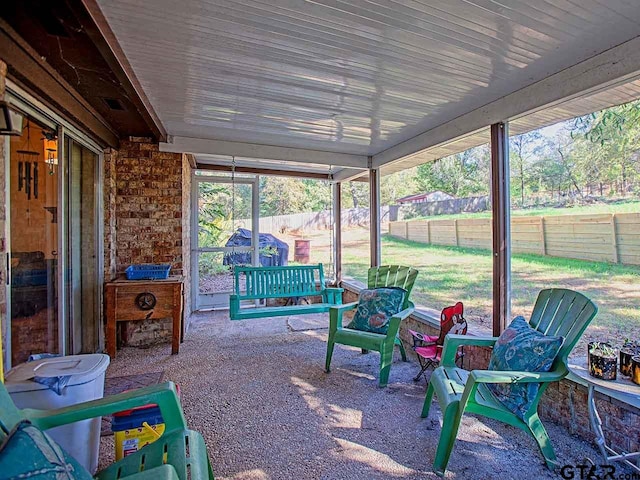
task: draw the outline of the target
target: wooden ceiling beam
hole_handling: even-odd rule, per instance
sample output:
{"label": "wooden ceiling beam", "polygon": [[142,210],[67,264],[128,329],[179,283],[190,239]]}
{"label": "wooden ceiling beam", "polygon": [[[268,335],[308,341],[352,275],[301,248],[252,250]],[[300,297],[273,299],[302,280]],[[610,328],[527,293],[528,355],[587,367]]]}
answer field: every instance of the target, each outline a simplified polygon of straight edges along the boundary
{"label": "wooden ceiling beam", "polygon": [[8,66],[8,77],[22,87],[32,92],[55,110],[59,110],[102,144],[109,147],[118,148],[119,144],[118,134],[92,106],[44,60],[39,56],[37,52],[8,25],[4,20],[0,19],[0,57]]}

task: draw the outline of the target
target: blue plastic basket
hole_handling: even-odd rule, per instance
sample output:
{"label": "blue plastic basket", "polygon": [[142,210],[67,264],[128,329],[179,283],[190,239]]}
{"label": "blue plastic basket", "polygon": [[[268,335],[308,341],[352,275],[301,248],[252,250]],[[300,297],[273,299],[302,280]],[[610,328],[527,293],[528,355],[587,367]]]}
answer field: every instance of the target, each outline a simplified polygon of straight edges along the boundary
{"label": "blue plastic basket", "polygon": [[144,264],[142,265],[131,265],[125,270],[126,276],[128,280],[157,279],[168,279],[171,264]]}

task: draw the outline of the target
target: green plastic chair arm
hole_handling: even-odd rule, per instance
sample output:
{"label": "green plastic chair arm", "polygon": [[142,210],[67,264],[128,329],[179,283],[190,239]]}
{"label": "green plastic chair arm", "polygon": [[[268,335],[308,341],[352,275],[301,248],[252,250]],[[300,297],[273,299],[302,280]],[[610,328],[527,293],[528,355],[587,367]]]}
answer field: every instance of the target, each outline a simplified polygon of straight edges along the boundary
{"label": "green plastic chair arm", "polygon": [[342,328],[342,319],[344,312],[352,310],[357,308],[358,302],[353,302],[351,303],[345,304],[337,306],[331,306],[329,310],[330,323],[329,328],[330,332],[334,332]]}
{"label": "green plastic chair arm", "polygon": [[412,303],[411,306],[403,310],[389,319],[389,325],[386,336],[385,342],[395,342],[395,338],[398,333],[399,327],[402,321],[412,314],[415,309]]}
{"label": "green plastic chair arm", "polygon": [[[564,375],[553,372],[535,372],[513,371],[501,371],[475,370],[470,373],[465,385],[461,399],[458,408],[464,411],[468,402],[474,396],[479,384],[484,383],[545,383],[562,379]],[[535,403],[537,407],[537,401]]]}
{"label": "green plastic chair arm", "polygon": [[186,421],[180,404],[178,400],[176,388],[174,382],[167,382],[162,384],[146,387],[96,400],[81,403],[58,409],[46,410],[25,409],[21,412],[35,425],[44,430],[82,420],[103,416],[149,404],[158,404],[165,424],[165,432],[170,432],[176,430],[183,430],[187,428]]}
{"label": "green plastic chair arm", "polygon": [[410,306],[401,311],[390,318],[392,319],[397,318],[401,321],[405,319],[411,315],[415,310],[413,303],[409,302]]}
{"label": "green plastic chair arm", "polygon": [[342,293],[344,292],[344,289],[339,287],[326,287],[325,290],[329,292]]}
{"label": "green plastic chair arm", "polygon": [[469,376],[469,382],[482,383],[539,383],[559,381],[566,375],[558,372],[536,372],[514,371],[473,370]]}
{"label": "green plastic chair arm", "polygon": [[326,302],[334,305],[338,305],[342,303],[342,295],[345,289],[337,287],[325,287],[324,291],[324,295],[326,299]]}
{"label": "green plastic chair arm", "polygon": [[462,346],[477,346],[492,347],[499,337],[474,337],[466,335],[461,335],[449,334],[446,335],[442,353],[440,365],[444,367],[455,367],[455,359],[458,348]]}
{"label": "green plastic chair arm", "polygon": [[337,311],[340,315],[347,311],[351,310],[357,307],[358,303],[357,301],[345,304],[333,306],[330,307],[330,312]]}

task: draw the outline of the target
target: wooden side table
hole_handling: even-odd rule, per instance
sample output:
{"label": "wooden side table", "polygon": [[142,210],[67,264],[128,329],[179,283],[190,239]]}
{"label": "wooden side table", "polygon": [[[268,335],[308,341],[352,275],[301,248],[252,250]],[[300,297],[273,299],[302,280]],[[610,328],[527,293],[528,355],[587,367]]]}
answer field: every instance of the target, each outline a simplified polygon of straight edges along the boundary
{"label": "wooden side table", "polygon": [[116,358],[116,340],[117,321],[131,321],[172,317],[172,354],[178,354],[182,336],[183,296],[183,277],[173,276],[167,279],[159,280],[128,280],[120,278],[105,284],[106,332],[106,349],[111,358]]}

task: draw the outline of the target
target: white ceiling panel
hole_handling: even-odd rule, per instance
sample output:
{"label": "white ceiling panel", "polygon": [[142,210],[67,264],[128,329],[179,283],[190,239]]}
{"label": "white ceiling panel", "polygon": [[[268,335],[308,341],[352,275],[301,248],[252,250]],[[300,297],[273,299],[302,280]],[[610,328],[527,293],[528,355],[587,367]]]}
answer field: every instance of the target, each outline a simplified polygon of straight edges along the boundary
{"label": "white ceiling panel", "polygon": [[[598,111],[609,107],[640,99],[640,80],[637,79],[626,83],[564,102],[554,106],[509,121],[509,134],[512,136],[524,133]],[[381,169],[383,176],[452,155],[490,142],[490,129],[486,128],[427,149],[417,154],[386,165]]]}
{"label": "white ceiling panel", "polygon": [[145,92],[170,135],[371,156],[640,35],[640,2],[636,0],[355,0],[234,0],[97,0]]}

